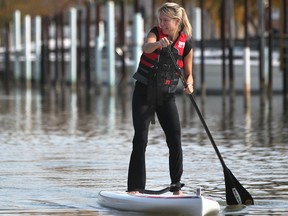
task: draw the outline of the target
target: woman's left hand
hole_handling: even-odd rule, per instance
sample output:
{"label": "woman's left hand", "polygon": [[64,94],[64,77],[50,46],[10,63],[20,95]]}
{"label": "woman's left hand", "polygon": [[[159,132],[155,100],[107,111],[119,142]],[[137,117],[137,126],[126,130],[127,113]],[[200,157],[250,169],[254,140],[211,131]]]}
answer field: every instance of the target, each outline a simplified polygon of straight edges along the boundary
{"label": "woman's left hand", "polygon": [[191,94],[194,92],[194,88],[193,84],[187,84],[187,86],[188,87],[184,88],[184,91],[185,93],[190,95]]}

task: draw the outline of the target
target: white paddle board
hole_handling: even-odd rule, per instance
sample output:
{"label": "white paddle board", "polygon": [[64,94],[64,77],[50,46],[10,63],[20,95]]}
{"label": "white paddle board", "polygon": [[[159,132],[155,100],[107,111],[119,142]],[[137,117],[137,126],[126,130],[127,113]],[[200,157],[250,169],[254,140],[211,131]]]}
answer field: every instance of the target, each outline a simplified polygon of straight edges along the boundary
{"label": "white paddle board", "polygon": [[158,213],[181,214],[197,216],[212,215],[217,215],[220,209],[219,203],[213,199],[202,196],[177,195],[167,194],[156,195],[140,194],[129,194],[125,192],[103,191],[99,191],[98,198],[99,204],[105,207],[111,208],[124,211],[128,211]]}

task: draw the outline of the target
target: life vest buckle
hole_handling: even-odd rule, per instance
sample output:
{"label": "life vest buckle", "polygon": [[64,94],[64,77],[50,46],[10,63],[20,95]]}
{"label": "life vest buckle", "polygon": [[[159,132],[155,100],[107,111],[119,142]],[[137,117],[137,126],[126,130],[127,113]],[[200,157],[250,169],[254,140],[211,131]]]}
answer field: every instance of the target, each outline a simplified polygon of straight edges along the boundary
{"label": "life vest buckle", "polygon": [[171,84],[171,80],[166,79],[165,81],[165,85],[170,85]]}

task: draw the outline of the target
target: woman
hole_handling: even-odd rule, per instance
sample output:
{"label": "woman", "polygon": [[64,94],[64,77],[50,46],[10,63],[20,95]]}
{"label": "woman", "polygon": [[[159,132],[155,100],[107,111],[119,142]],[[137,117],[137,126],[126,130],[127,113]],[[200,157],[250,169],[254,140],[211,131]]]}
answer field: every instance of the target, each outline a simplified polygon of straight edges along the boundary
{"label": "woman", "polygon": [[145,189],[146,179],[145,152],[147,146],[149,125],[154,122],[154,113],[156,113],[160,124],[165,134],[167,145],[169,149],[169,166],[171,182],[170,190],[175,195],[181,195],[181,178],[183,171],[183,157],[181,143],[181,130],[178,112],[175,101],[175,93],[179,78],[176,73],[175,67],[167,50],[170,49],[179,68],[183,70],[183,74],[188,86],[183,90],[188,94],[193,93],[193,86],[192,65],[193,51],[191,43],[188,41],[192,35],[192,29],[184,8],[175,3],[167,2],[158,9],[158,17],[159,25],[153,28],[148,34],[145,42],[143,46],[143,51],[137,71],[133,76],[136,80],[132,103],[132,111],[134,131],[133,148],[131,155],[128,174],[128,193],[139,193]]}

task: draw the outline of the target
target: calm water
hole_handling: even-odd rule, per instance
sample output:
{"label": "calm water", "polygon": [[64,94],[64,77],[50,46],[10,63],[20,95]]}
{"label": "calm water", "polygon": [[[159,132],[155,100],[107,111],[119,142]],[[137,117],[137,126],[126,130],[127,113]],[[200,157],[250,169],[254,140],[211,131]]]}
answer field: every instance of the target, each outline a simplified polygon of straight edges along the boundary
{"label": "calm water", "polygon": [[[131,122],[131,90],[124,95],[118,94],[112,98],[104,89],[100,95],[88,94],[84,92],[72,93],[68,90],[58,91],[53,89],[42,92],[38,91],[12,90],[8,93],[0,93],[0,205],[0,215],[109,215],[122,216],[143,214],[122,212],[106,209],[97,204],[97,193],[101,190],[125,190],[127,173],[133,130]],[[225,188],[222,167],[196,113],[187,97],[179,95],[177,98],[183,127],[184,170],[183,181],[186,185],[184,189],[184,193],[193,193],[197,187],[202,187],[204,194],[214,197],[221,205],[220,215],[288,215],[288,112],[281,95],[274,95],[271,99],[252,96],[251,105],[246,108],[243,96],[236,96],[233,100],[228,97],[216,96],[196,97],[196,101],[202,112],[206,122],[227,165],[235,176],[252,195],[256,205],[237,209],[230,209],[225,206]],[[147,155],[147,189],[160,189],[169,185],[168,160],[168,152],[162,131],[156,121],[156,125],[151,127]]]}

